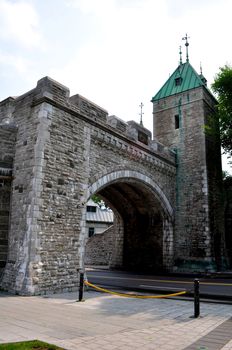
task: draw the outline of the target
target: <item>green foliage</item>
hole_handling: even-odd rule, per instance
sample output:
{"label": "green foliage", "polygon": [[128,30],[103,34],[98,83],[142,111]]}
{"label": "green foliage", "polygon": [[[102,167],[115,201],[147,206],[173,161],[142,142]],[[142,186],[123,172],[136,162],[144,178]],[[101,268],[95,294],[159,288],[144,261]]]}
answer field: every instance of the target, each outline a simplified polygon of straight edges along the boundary
{"label": "green foliage", "polygon": [[212,86],[213,91],[217,94],[218,102],[217,110],[218,110],[219,123],[221,140],[222,146],[226,153],[228,151],[230,158],[232,155],[232,67],[227,65],[220,68],[220,72],[216,76],[215,80]]}
{"label": "green foliage", "polygon": [[107,210],[111,209],[106,205],[106,204],[99,196],[95,194],[96,195],[94,195],[90,198],[101,208],[105,208]]}
{"label": "green foliage", "polygon": [[101,198],[95,194],[95,196],[94,194],[91,198],[95,204],[96,203],[100,208],[102,202],[103,202]]}
{"label": "green foliage", "polygon": [[36,340],[32,340],[34,341],[19,342],[3,344],[0,344],[0,350],[65,350],[55,345],[50,344]]}

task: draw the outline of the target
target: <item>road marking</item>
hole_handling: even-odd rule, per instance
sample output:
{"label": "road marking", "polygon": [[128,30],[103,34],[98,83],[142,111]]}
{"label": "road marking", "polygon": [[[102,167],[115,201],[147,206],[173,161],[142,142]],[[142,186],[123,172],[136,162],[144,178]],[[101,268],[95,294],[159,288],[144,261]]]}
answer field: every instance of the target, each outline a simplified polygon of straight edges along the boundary
{"label": "road marking", "polygon": [[[95,275],[89,277],[95,278],[108,279],[127,280],[141,281],[150,282],[157,282],[162,283],[160,282],[168,283],[172,283],[189,284],[193,284],[193,281],[187,281],[171,280],[148,279],[141,279],[130,277],[120,277]],[[203,285],[208,285],[227,286],[232,286],[232,283],[224,283],[208,282],[204,282],[200,280],[200,284]],[[88,276],[88,273],[87,274]]]}
{"label": "road marking", "polygon": [[[141,287],[152,288],[159,289],[163,289],[161,290],[165,289],[170,290],[170,287],[162,287],[149,285],[145,285],[141,284],[141,285],[138,286]],[[172,290],[180,290],[180,288],[178,288],[172,287]]]}

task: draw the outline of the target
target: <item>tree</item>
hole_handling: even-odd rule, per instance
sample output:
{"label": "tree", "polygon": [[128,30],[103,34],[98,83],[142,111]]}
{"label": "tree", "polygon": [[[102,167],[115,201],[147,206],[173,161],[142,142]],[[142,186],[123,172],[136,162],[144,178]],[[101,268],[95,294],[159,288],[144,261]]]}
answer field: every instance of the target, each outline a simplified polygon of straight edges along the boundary
{"label": "tree", "polygon": [[93,194],[91,198],[99,207],[99,208],[107,210],[111,210],[111,208],[107,206],[105,202],[96,194],[94,194],[94,196]]}
{"label": "tree", "polygon": [[94,196],[93,194],[91,198],[93,201],[94,202],[101,208],[104,204],[104,202],[98,195],[94,194]]}
{"label": "tree", "polygon": [[221,67],[219,72],[216,76],[214,82],[212,86],[213,91],[217,94],[218,102],[217,110],[218,112],[220,133],[221,139],[221,144],[225,152],[227,152],[230,157],[232,157],[232,68],[228,65],[223,66],[225,67]]}

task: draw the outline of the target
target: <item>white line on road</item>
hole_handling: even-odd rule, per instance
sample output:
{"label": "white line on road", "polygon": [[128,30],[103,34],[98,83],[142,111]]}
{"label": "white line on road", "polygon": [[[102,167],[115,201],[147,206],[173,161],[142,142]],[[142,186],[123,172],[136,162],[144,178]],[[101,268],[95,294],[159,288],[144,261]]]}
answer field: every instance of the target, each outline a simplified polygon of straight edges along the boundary
{"label": "white line on road", "polygon": [[[145,285],[141,284],[143,285],[139,285],[139,287],[153,288],[158,289],[163,289],[161,290],[165,289],[170,290],[170,287],[163,287],[157,286]],[[180,290],[180,288],[171,287],[173,291],[174,290]]]}

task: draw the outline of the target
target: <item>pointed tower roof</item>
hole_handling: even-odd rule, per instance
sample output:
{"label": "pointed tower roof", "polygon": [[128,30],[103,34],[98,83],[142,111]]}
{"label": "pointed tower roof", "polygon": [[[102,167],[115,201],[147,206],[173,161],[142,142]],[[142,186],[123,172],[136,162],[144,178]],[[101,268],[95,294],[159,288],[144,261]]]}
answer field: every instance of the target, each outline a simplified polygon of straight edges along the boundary
{"label": "pointed tower roof", "polygon": [[186,63],[182,64],[180,64],[174,72],[169,78],[163,86],[158,92],[152,99],[152,102],[179,93],[192,89],[202,86],[206,86],[205,82],[201,77],[194,69],[188,61]]}

